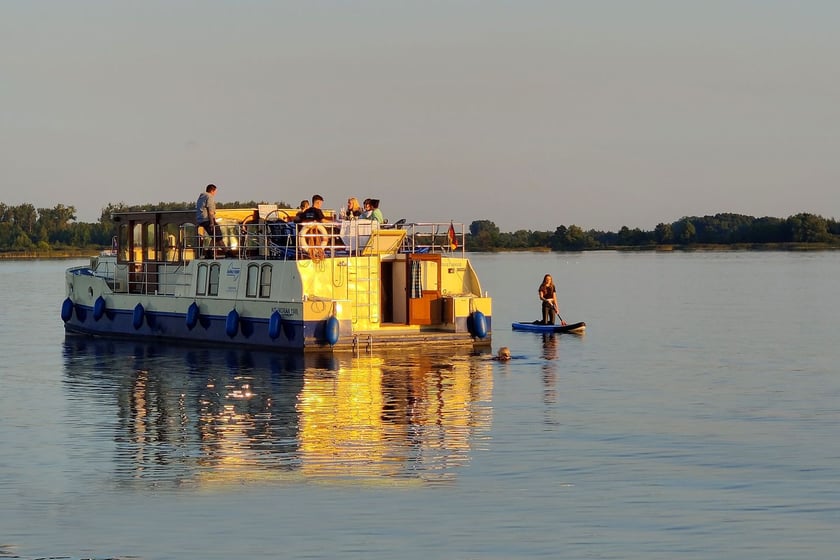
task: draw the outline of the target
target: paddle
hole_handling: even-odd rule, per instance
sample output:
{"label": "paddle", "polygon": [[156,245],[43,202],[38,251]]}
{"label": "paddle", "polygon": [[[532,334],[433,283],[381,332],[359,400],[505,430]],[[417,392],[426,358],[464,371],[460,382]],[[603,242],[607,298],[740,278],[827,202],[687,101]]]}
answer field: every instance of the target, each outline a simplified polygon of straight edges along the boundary
{"label": "paddle", "polygon": [[554,309],[558,319],[560,320],[561,324],[561,326],[566,326],[567,324],[562,318],[559,314],[559,307],[556,302],[556,298],[553,303]]}

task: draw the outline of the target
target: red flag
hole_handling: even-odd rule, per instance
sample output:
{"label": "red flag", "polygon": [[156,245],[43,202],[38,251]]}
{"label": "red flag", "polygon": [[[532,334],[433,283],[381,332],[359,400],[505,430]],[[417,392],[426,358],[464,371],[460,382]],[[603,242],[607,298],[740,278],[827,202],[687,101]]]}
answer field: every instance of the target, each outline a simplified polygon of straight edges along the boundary
{"label": "red flag", "polygon": [[453,223],[451,221],[448,233],[448,241],[449,239],[450,250],[454,251],[458,246],[456,234]]}

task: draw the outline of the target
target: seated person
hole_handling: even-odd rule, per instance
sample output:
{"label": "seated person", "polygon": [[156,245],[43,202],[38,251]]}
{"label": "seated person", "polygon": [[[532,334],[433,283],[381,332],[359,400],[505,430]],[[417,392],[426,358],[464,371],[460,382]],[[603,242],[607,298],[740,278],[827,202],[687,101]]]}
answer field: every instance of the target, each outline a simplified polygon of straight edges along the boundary
{"label": "seated person", "polygon": [[385,221],[382,213],[379,209],[379,199],[373,199],[367,198],[364,202],[365,211],[360,216],[361,219],[368,219],[382,223]]}
{"label": "seated person", "polygon": [[356,197],[352,197],[348,199],[348,204],[343,217],[345,219],[352,219],[359,218],[362,213],[362,209],[357,198]]}
{"label": "seated person", "polygon": [[310,202],[307,200],[302,200],[299,206],[299,210],[295,216],[294,221],[295,222],[299,222],[301,221],[300,217],[302,213],[310,207]]}
{"label": "seated person", "polygon": [[323,222],[325,217],[321,208],[324,199],[321,195],[315,194],[312,198],[312,205],[298,213],[296,217],[296,222]]}

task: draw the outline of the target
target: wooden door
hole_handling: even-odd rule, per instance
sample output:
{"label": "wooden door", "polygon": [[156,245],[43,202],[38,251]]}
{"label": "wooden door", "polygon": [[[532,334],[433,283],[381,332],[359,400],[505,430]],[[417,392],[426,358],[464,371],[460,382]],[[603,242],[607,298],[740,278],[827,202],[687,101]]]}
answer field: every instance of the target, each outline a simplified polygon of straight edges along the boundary
{"label": "wooden door", "polygon": [[423,325],[435,324],[441,322],[441,256],[437,254],[428,255],[424,254],[413,254],[408,256],[406,275],[408,302],[408,324]]}

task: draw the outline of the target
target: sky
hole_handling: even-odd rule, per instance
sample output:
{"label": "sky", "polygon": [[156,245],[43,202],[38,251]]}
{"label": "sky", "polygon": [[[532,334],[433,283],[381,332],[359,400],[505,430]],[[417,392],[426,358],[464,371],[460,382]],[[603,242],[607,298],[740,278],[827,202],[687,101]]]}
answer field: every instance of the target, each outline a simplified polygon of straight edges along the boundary
{"label": "sky", "polygon": [[145,0],[141,2],[0,0],[0,203],[74,206],[79,221],[97,221],[105,205],[194,201],[209,182],[218,185],[217,201],[297,202],[316,193],[325,197],[325,208],[340,208],[350,196],[378,198],[389,221],[493,221],[501,231],[551,231],[562,225],[617,232],[622,226],[652,230],[658,223],[724,212],[784,218],[802,211],[840,219],[840,3],[835,0],[575,0],[519,0],[197,1]]}

